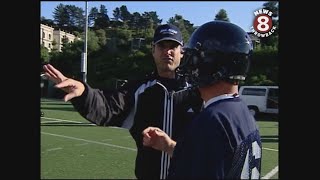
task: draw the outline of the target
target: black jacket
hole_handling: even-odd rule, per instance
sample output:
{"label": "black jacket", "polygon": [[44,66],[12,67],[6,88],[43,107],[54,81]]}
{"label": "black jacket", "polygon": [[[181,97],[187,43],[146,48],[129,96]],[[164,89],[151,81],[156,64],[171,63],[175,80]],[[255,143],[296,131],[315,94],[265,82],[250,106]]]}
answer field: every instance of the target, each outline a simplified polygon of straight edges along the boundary
{"label": "black jacket", "polygon": [[107,92],[97,89],[91,88],[88,84],[84,83],[86,88],[82,96],[72,99],[71,101],[77,111],[85,118],[91,122],[101,126],[116,126],[129,129],[130,133],[136,142],[137,147],[137,151],[135,174],[138,179],[164,179],[167,175],[170,162],[170,158],[168,154],[153,149],[142,145],[142,131],[149,126],[159,127],[163,130],[174,140],[182,133],[186,125],[199,110],[202,106],[202,100],[197,90],[190,88],[181,88],[180,84],[177,80],[164,78],[154,75],[142,80],[129,82],[114,92]]}

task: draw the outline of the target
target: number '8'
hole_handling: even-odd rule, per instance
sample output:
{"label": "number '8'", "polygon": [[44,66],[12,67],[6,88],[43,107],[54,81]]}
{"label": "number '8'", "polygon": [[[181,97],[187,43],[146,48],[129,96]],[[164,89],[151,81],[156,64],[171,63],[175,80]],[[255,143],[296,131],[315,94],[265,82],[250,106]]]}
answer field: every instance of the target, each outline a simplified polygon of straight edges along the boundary
{"label": "number '8'", "polygon": [[270,30],[272,26],[272,21],[271,17],[267,16],[269,15],[262,14],[262,15],[257,16],[255,22],[254,21],[254,25],[256,29],[256,30],[262,33],[266,32]]}

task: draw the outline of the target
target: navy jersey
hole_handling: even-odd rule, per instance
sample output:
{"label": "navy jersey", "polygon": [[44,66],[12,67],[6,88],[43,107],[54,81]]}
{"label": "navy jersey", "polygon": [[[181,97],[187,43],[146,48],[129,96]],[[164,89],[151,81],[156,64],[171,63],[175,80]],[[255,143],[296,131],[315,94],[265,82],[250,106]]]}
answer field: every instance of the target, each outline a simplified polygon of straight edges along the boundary
{"label": "navy jersey", "polygon": [[238,179],[255,179],[260,178],[261,162],[261,142],[259,132],[254,118],[250,113],[247,107],[239,97],[235,97],[229,96],[228,99],[219,97],[213,98],[206,103],[205,108],[189,125],[185,132],[185,136],[178,140],[173,155],[170,166],[168,178],[188,178],[223,179],[227,178]]}

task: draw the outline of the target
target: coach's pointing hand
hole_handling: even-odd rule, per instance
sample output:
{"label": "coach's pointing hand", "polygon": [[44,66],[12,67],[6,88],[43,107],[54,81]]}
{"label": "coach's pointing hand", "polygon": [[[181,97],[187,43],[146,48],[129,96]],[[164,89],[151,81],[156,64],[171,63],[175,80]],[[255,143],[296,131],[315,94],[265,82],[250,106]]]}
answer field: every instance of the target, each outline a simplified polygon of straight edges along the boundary
{"label": "coach's pointing hand", "polygon": [[85,89],[84,85],[79,81],[77,81],[73,79],[65,77],[62,73],[51,65],[49,64],[47,64],[43,66],[44,72],[45,70],[45,75],[48,79],[56,84],[55,87],[61,89],[67,93],[64,97],[64,101],[66,102],[75,97],[81,96]]}

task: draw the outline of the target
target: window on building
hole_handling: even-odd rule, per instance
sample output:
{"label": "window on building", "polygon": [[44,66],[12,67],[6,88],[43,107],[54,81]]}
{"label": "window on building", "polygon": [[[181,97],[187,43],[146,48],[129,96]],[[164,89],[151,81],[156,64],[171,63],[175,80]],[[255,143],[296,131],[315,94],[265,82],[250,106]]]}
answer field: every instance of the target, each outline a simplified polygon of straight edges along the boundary
{"label": "window on building", "polygon": [[45,32],[42,32],[42,38],[45,38]]}
{"label": "window on building", "polygon": [[49,34],[49,40],[51,40],[51,34]]}
{"label": "window on building", "polygon": [[51,48],[51,43],[48,44],[49,48]]}
{"label": "window on building", "polygon": [[68,43],[69,41],[69,39],[65,36],[63,36],[63,38],[61,40],[62,43]]}

